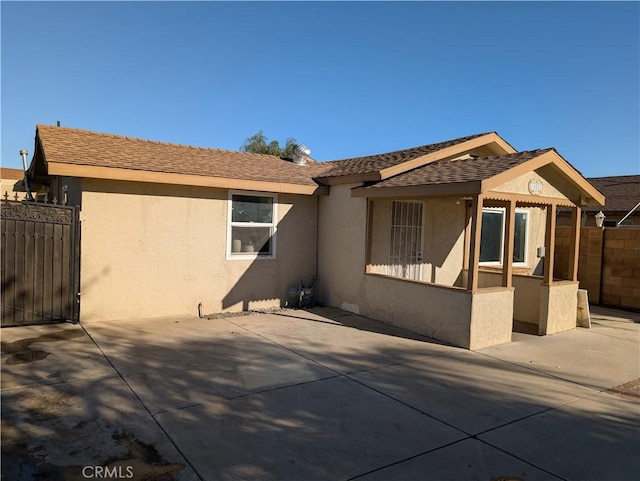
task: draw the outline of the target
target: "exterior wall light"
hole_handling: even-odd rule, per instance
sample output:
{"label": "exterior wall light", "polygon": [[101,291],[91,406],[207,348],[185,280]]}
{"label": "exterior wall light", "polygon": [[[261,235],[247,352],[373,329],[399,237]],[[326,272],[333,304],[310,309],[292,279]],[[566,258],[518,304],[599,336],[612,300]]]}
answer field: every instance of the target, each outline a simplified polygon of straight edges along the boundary
{"label": "exterior wall light", "polygon": [[606,216],[604,215],[602,211],[601,211],[594,215],[597,227],[602,228],[603,228],[603,226],[604,220]]}

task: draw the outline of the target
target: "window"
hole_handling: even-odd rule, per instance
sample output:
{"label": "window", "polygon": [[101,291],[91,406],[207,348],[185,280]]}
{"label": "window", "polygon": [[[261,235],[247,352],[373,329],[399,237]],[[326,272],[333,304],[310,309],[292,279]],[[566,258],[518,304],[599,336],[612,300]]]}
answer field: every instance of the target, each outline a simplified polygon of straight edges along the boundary
{"label": "window", "polygon": [[416,201],[393,201],[391,215],[391,231],[388,267],[388,275],[413,280],[422,280],[422,255],[423,233],[423,203]]}
{"label": "window", "polygon": [[[500,266],[503,262],[503,256],[505,232],[505,216],[506,212],[504,208],[484,208],[482,215],[482,224],[480,254],[480,263],[487,265],[495,264]],[[513,262],[514,265],[526,265],[528,221],[528,214],[527,210],[521,209],[516,209],[515,216],[515,228]]]}
{"label": "window", "polygon": [[260,194],[231,192],[229,202],[227,246],[227,258],[234,259],[275,258],[275,243],[277,194],[261,193]]}

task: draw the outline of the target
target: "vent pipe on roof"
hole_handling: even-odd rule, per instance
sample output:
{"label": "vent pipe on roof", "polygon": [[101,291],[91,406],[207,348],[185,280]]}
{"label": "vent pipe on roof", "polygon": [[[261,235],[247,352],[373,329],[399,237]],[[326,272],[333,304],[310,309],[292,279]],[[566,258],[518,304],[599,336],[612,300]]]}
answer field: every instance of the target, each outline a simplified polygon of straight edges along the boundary
{"label": "vent pipe on roof", "polygon": [[27,200],[33,201],[33,196],[31,192],[28,174],[27,159],[28,151],[24,149],[19,152],[23,162],[24,180],[25,189],[27,194]]}
{"label": "vent pipe on roof", "polygon": [[293,158],[292,160],[294,164],[302,166],[307,165],[307,160],[311,152],[309,148],[303,145],[295,145],[293,149]]}

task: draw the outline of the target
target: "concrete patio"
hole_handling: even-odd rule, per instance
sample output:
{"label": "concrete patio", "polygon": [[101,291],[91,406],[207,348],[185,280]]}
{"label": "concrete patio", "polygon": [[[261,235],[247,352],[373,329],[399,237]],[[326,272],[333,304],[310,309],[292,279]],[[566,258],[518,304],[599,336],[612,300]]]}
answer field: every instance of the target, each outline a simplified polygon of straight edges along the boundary
{"label": "concrete patio", "polygon": [[640,471],[638,448],[640,437],[640,315],[593,307],[591,327],[543,337],[514,333],[514,342],[472,352],[444,345],[411,333],[335,309],[317,308],[211,319],[188,317],[8,328],[2,329],[2,477],[8,480],[54,479],[81,480],[107,473],[114,479],[159,480],[519,480],[633,480]]}

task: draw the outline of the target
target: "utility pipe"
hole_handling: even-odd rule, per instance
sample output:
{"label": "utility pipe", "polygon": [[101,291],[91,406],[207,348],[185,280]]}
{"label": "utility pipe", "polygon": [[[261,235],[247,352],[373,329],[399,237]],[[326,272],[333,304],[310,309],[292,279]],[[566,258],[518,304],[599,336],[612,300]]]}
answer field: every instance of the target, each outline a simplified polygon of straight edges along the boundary
{"label": "utility pipe", "polygon": [[27,200],[32,201],[34,200],[31,192],[29,180],[27,170],[27,159],[28,151],[24,149],[19,151],[22,158],[23,164],[24,178],[24,182],[27,195]]}

